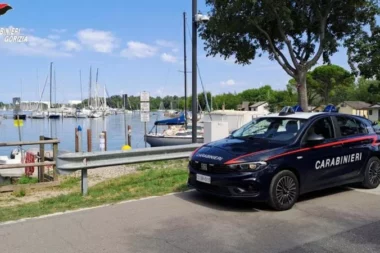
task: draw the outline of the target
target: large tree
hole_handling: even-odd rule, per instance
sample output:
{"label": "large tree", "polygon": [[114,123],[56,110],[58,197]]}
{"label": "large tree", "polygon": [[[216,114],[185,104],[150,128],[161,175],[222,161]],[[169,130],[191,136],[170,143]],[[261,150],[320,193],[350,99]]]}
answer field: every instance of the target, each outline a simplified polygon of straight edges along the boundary
{"label": "large tree", "polygon": [[315,82],[315,90],[318,95],[323,99],[324,104],[330,103],[329,99],[332,92],[336,91],[338,88],[341,89],[352,86],[355,80],[354,76],[349,72],[345,69],[339,66],[335,65],[324,65],[314,69],[311,73],[311,77]]}
{"label": "large tree", "polygon": [[286,72],[297,81],[299,103],[304,110],[308,108],[306,78],[307,73],[323,55],[323,61],[329,63],[329,57],[336,52],[341,42],[353,33],[362,30],[363,26],[374,21],[378,9],[377,0],[205,0],[211,8],[209,22],[201,27],[201,36],[205,41],[205,45],[209,55],[215,56],[219,54],[227,58],[234,56],[237,64],[248,64],[258,56],[266,52],[271,60],[276,60]]}
{"label": "large tree", "polygon": [[376,78],[380,81],[380,27],[373,24],[369,27],[371,28],[369,32],[363,31],[358,31],[358,33],[351,37],[351,39],[347,41],[349,61],[352,69],[357,75],[360,71],[360,75],[369,78]]}

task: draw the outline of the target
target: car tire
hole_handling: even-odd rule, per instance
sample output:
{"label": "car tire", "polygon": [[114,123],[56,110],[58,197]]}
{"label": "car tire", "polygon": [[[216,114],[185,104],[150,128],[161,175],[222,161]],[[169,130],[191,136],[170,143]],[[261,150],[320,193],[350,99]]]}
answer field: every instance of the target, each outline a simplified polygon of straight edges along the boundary
{"label": "car tire", "polygon": [[363,187],[369,189],[373,189],[378,187],[380,183],[380,159],[376,157],[371,157],[368,161],[365,168],[364,177],[362,184]]}
{"label": "car tire", "polygon": [[297,178],[294,173],[288,170],[283,170],[276,174],[273,178],[270,185],[269,194],[269,199],[268,203],[274,210],[279,211],[283,211],[291,209],[296,202],[298,198],[299,194],[299,183]]}

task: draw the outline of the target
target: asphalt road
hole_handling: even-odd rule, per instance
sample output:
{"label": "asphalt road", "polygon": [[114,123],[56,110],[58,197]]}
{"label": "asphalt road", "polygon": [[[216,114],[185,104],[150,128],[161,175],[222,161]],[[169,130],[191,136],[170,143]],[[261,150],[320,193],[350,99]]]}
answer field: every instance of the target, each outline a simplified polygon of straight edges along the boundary
{"label": "asphalt road", "polygon": [[303,197],[292,210],[284,212],[273,212],[264,205],[222,200],[203,196],[196,192],[191,192],[131,202],[88,210],[10,224],[0,225],[0,252],[15,253],[78,253],[85,252],[91,253],[110,252],[114,253],[139,252],[162,252],[166,253],[177,252],[215,252],[219,253],[250,252],[269,253],[284,252],[308,252],[341,253],[380,252],[380,189],[373,194],[366,192],[339,188],[321,192]]}

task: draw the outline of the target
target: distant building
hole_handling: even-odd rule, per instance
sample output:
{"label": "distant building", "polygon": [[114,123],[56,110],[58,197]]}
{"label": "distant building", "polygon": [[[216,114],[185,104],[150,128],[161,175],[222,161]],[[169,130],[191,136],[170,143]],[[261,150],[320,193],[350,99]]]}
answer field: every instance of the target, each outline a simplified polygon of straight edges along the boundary
{"label": "distant building", "polygon": [[251,112],[252,111],[257,112],[257,114],[262,114],[264,115],[269,114],[269,106],[268,102],[264,101],[259,101],[261,102],[257,102],[249,106]]}
{"label": "distant building", "polygon": [[379,121],[380,119],[380,104],[377,103],[372,105],[367,108],[368,110],[368,119],[372,121]]}
{"label": "distant building", "polygon": [[348,114],[362,116],[368,118],[368,109],[371,105],[368,103],[361,101],[343,101],[339,106],[339,112]]}
{"label": "distant building", "polygon": [[82,101],[80,100],[69,100],[68,103],[68,105],[72,106],[73,105],[77,105],[82,103]]}

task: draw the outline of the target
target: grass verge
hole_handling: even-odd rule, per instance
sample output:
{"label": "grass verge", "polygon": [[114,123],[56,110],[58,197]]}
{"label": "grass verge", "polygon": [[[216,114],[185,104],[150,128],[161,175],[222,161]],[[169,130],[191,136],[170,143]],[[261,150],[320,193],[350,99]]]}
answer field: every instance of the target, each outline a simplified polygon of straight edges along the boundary
{"label": "grass verge", "polygon": [[[186,184],[187,176],[188,172],[183,165],[185,161],[178,161],[177,163],[169,164],[173,166],[166,166],[160,163],[159,166],[152,164],[151,169],[147,169],[146,164],[143,165],[144,169],[132,174],[113,179],[100,183],[89,189],[88,196],[83,197],[79,192],[72,193],[42,200],[38,202],[16,205],[18,206],[0,208],[0,222],[44,215],[52,213],[78,209],[81,208],[90,207],[119,202],[125,200],[135,199],[144,197],[162,195],[174,192],[183,191],[187,189]],[[76,182],[69,182],[68,187]],[[177,168],[169,168],[176,165]],[[160,169],[153,169],[158,167]]]}

